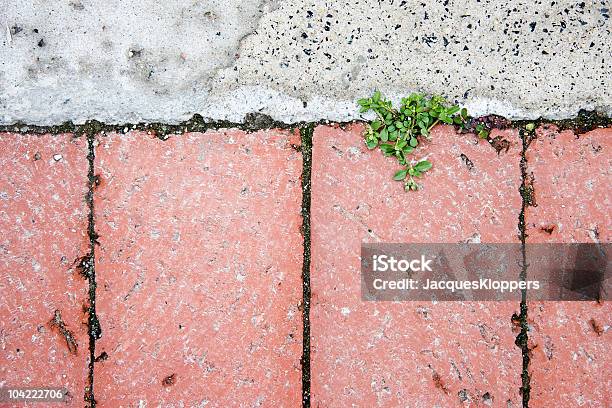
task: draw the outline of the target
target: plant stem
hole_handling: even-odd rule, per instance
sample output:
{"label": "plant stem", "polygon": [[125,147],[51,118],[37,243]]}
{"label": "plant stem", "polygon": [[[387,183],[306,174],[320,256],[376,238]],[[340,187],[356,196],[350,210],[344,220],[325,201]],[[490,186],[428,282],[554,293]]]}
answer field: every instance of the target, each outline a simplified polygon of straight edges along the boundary
{"label": "plant stem", "polygon": [[431,131],[431,130],[435,125],[439,123],[439,119],[435,119],[437,120],[428,128],[428,132]]}

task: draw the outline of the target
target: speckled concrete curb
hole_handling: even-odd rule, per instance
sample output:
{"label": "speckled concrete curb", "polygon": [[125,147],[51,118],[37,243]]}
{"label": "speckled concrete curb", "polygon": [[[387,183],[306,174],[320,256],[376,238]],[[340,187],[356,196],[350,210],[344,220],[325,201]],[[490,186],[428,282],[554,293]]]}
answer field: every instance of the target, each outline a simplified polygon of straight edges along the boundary
{"label": "speckled concrete curb", "polygon": [[475,115],[494,113],[511,118],[571,118],[581,109],[612,113],[612,81],[610,13],[607,0],[580,2],[565,0],[550,2],[485,0],[479,2],[398,0],[392,1],[232,1],[95,1],[75,0],[32,5],[26,2],[13,2],[0,9],[0,125],[18,122],[46,125],[58,124],[68,120],[79,124],[91,118],[109,123],[152,121],[178,123],[199,112],[205,119],[241,122],[247,113],[260,112],[286,123],[325,119],[344,121],[358,117],[354,101],[378,88],[394,99],[413,91],[441,94],[466,106]]}

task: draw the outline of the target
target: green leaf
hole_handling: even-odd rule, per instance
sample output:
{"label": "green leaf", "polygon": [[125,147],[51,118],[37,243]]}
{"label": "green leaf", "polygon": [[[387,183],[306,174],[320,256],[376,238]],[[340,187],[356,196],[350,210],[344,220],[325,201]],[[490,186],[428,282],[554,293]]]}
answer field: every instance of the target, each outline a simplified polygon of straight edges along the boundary
{"label": "green leaf", "polygon": [[381,151],[386,154],[392,154],[395,150],[393,145],[385,144],[381,144],[380,147]]}
{"label": "green leaf", "polygon": [[405,179],[407,175],[407,171],[408,170],[404,169],[399,171],[394,175],[393,179],[397,181],[400,181]]}
{"label": "green leaf", "polygon": [[445,123],[450,124],[452,124],[452,119],[447,116],[447,115],[443,113],[443,114],[440,115],[439,119]]}
{"label": "green leaf", "polygon": [[376,140],[370,140],[366,141],[366,146],[371,150],[377,147],[378,143],[378,141]]}
{"label": "green leaf", "polygon": [[457,105],[450,107],[446,112],[447,115],[450,116],[460,111],[460,109]]}
{"label": "green leaf", "polygon": [[[370,150],[379,147],[382,153],[388,157],[395,156],[403,168],[394,175],[394,179],[403,180],[406,191],[415,191],[421,187],[414,180],[433,167],[429,161],[423,160],[412,166],[407,158],[420,143],[422,137],[429,138],[431,127],[438,123],[456,124],[464,129],[469,118],[467,109],[448,104],[442,96],[434,95],[427,97],[422,94],[414,93],[401,99],[401,104],[398,109],[377,90],[370,98],[363,98],[357,100],[361,112],[374,111],[378,118],[367,125],[364,134],[365,143]],[[489,137],[489,129],[481,123],[477,123],[474,132],[480,137],[485,138]]]}
{"label": "green leaf", "polygon": [[432,164],[428,160],[424,160],[419,162],[413,167],[419,172],[423,172],[427,171],[432,168]]}
{"label": "green leaf", "polygon": [[380,132],[380,138],[383,142],[387,142],[388,140],[388,132],[387,127]]}

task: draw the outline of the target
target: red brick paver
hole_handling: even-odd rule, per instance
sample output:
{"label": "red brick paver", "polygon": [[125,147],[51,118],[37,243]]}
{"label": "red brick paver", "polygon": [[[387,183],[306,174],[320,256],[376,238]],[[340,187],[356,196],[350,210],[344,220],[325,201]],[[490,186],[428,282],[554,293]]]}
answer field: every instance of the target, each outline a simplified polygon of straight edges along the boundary
{"label": "red brick paver", "polygon": [[433,141],[418,151],[418,158],[427,155],[435,167],[423,179],[423,191],[406,193],[400,183],[391,179],[398,165],[377,151],[368,151],[361,139],[362,126],[353,126],[345,130],[333,127],[318,127],[314,133],[312,181],[312,297],[311,316],[312,344],[312,402],[314,407],[419,407],[472,405],[477,406],[520,406],[521,350],[515,346],[511,315],[519,310],[517,302],[404,302],[400,303],[362,302],[360,292],[360,243],[366,242],[457,242],[469,240],[487,242],[517,242],[521,200],[518,192],[521,180],[519,167],[520,143],[515,131],[502,134],[510,143],[509,151],[498,153],[484,142],[477,143],[474,135],[457,135],[451,127],[436,127],[433,132]]}
{"label": "red brick paver", "polygon": [[[600,129],[581,135],[576,135],[570,131],[559,132],[553,125],[538,130],[538,138],[532,142],[527,152],[529,174],[533,175],[537,207],[529,207],[527,211],[527,221],[528,242],[610,242],[612,204],[610,200],[610,184],[612,168],[612,129]],[[610,390],[612,386],[612,359],[610,355],[611,340],[609,329],[611,324],[612,308],[609,302],[529,302],[531,362],[531,406],[572,406],[611,407]]]}
{"label": "red brick paver", "polygon": [[64,134],[53,136],[5,134],[0,134],[0,305],[0,387],[65,387],[70,393],[71,406],[82,406],[87,373],[88,340],[85,314],[83,310],[88,298],[86,281],[76,270],[74,261],[88,252],[86,192],[87,180],[86,139]]}
{"label": "red brick paver", "polygon": [[100,243],[97,255],[98,308],[103,334],[96,348],[108,354],[108,359],[96,364],[96,397],[101,406],[220,406],[299,406],[301,399],[301,341],[302,322],[299,304],[301,299],[302,237],[300,233],[301,184],[302,158],[290,145],[299,143],[298,134],[282,131],[248,133],[233,131],[183,134],[162,142],[142,133],[102,136],[96,152],[96,168],[102,182],[95,192],[96,225]]}

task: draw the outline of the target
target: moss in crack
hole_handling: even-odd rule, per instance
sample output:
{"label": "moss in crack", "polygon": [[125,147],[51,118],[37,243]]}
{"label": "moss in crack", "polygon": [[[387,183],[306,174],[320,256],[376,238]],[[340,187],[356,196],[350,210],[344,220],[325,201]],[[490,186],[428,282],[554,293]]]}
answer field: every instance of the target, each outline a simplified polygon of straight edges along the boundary
{"label": "moss in crack", "polygon": [[[135,130],[148,132],[164,141],[174,134],[178,135],[188,132],[204,132],[208,130],[213,130],[233,128],[251,132],[273,128],[286,129],[300,128],[310,125],[325,125],[332,122],[325,119],[316,121],[289,123],[274,120],[270,116],[259,113],[250,113],[245,116],[245,122],[235,122],[223,120],[208,120],[195,113],[189,120],[174,124],[155,122],[146,122],[115,124],[109,124],[94,120],[90,120],[81,125],[68,121],[61,124],[48,126],[34,125],[19,122],[7,125],[0,125],[0,132],[10,132],[24,134],[52,134],[71,133],[77,135],[84,135],[96,129],[100,132],[107,133],[111,132],[124,133]],[[578,134],[586,132],[599,127],[612,127],[612,118],[605,116],[593,111],[581,110],[576,118],[558,120],[540,119],[530,121],[520,120],[510,120],[497,115],[488,115],[476,118],[470,118],[465,127],[465,131],[478,134],[484,139],[488,139],[490,130],[511,127],[519,128],[523,127],[528,123],[534,123],[536,127],[545,124],[552,124],[558,126],[561,130],[572,129]],[[342,127],[358,122],[358,120],[340,122],[334,122]]]}
{"label": "moss in crack", "polygon": [[[534,130],[543,125],[555,125],[561,130],[571,130],[576,134],[582,134],[598,128],[605,128],[612,127],[612,118],[598,113],[594,111],[580,110],[577,116],[574,118],[555,120],[541,118],[534,120],[518,120],[512,121],[512,127],[520,130],[523,129],[527,132],[525,136],[531,139],[535,138]],[[532,129],[530,131],[528,127]]]}
{"label": "moss in crack", "polygon": [[521,382],[520,393],[522,400],[522,404],[523,408],[528,408],[529,404],[531,388],[529,371],[530,359],[531,358],[528,343],[528,329],[529,331],[527,320],[528,308],[526,302],[521,302],[520,309],[520,314],[517,316],[513,316],[513,320],[515,317],[519,322],[520,331],[515,340],[515,345],[521,349],[522,357]]}
{"label": "moss in crack", "polygon": [[[161,140],[166,140],[172,136],[192,132],[198,132],[203,133],[210,130],[231,129],[237,129],[249,132],[272,129],[289,129],[302,128],[312,125],[325,125],[331,123],[328,119],[311,122],[286,123],[274,120],[270,116],[259,113],[250,113],[246,115],[243,123],[222,120],[216,121],[208,121],[198,114],[193,115],[190,119],[176,124],[171,124],[156,122],[144,123],[146,122],[118,124],[108,124],[95,120],[90,120],[82,124],[75,124],[69,121],[59,125],[46,126],[32,125],[19,122],[11,125],[0,125],[0,132],[8,132],[22,134],[52,134],[71,133],[78,137],[90,134],[117,133],[127,133],[133,131],[142,131],[154,136]],[[342,126],[347,126],[357,121],[347,121],[345,122],[333,122]]]}
{"label": "moss in crack", "polygon": [[243,130],[249,132],[274,128],[283,129],[294,129],[296,125],[276,121],[266,115],[258,113],[251,113],[246,115],[244,123],[240,123],[228,121],[206,121],[200,114],[195,114],[188,120],[175,124],[169,124],[156,122],[146,123],[106,124],[95,120],[91,120],[79,125],[70,122],[66,122],[60,125],[46,126],[31,125],[20,123],[0,126],[0,132],[11,132],[25,134],[49,134],[72,133],[79,136],[91,134],[116,132],[117,133],[126,133],[132,131],[142,131],[152,134],[162,140],[166,140],[171,136],[191,132],[204,132],[214,129],[224,129],[231,128]]}
{"label": "moss in crack", "polygon": [[303,221],[301,229],[303,237],[303,267],[302,271],[303,291],[303,296],[301,305],[303,320],[303,348],[301,360],[302,372],[302,404],[303,408],[310,408],[310,388],[311,384],[310,367],[310,303],[311,297],[310,276],[311,254],[311,227],[310,223],[311,201],[311,180],[312,158],[312,144],[314,129],[314,124],[309,124],[300,128],[301,140],[301,149],[303,162],[302,181],[302,207],[301,211]]}
{"label": "moss in crack", "polygon": [[[519,134],[522,144],[520,167],[522,181],[519,190],[524,208],[523,210],[529,207],[537,207],[534,183],[535,185],[535,179],[533,173],[528,171],[526,152],[532,142],[536,137],[535,133],[536,125],[534,122],[526,122],[522,128],[519,128]],[[523,224],[522,228],[524,229],[525,225]]]}
{"label": "moss in crack", "polygon": [[526,174],[520,188],[521,197],[526,206],[531,207],[537,207],[537,205],[534,185],[535,181],[533,173],[528,173],[530,174]]}
{"label": "moss in crack", "polygon": [[475,117],[470,117],[462,130],[465,133],[475,133],[479,138],[491,141],[490,137],[491,130],[496,129],[506,129],[512,125],[511,121],[503,117],[496,115],[485,115],[487,116]]}
{"label": "moss in crack", "polygon": [[[536,124],[532,122],[527,122],[519,130],[519,134],[521,138],[522,144],[520,164],[521,177],[522,181],[519,190],[521,197],[521,209],[518,222],[519,236],[521,244],[521,263],[520,281],[527,281],[528,265],[526,251],[526,241],[528,236],[526,232],[526,211],[529,206],[536,206],[533,174],[529,174],[526,152],[535,135]],[[527,290],[522,288],[521,293],[520,311],[519,315],[513,315],[511,321],[520,327],[520,331],[515,340],[515,345],[521,349],[522,358],[521,381],[520,393],[522,397],[522,402],[523,408],[528,408],[529,404],[531,388],[529,369],[530,362],[529,333],[527,295]]]}
{"label": "moss in crack", "polygon": [[69,133],[76,134],[79,127],[72,122],[67,122],[57,125],[47,126],[29,125],[18,121],[17,123],[9,125],[0,125],[0,132],[11,132],[23,134],[58,134]]}

